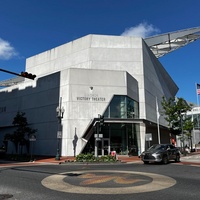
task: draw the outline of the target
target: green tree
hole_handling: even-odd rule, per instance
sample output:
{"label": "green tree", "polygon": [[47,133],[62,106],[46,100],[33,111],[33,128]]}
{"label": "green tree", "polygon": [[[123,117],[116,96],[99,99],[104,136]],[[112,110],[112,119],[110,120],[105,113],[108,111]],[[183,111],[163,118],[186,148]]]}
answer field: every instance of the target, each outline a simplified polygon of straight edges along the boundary
{"label": "green tree", "polygon": [[168,123],[169,128],[171,133],[177,135],[181,135],[180,139],[181,139],[184,148],[184,142],[186,138],[185,135],[185,133],[190,133],[191,136],[191,131],[193,128],[193,122],[192,122],[190,117],[187,117],[186,113],[192,109],[192,104],[188,104],[183,98],[171,98],[167,99],[163,97],[161,104],[162,104],[163,111],[162,113],[165,117],[165,119]]}
{"label": "green tree", "polygon": [[188,117],[185,122],[183,128],[184,131],[185,129],[185,134],[186,138],[185,139],[189,141],[191,150],[193,146],[192,141],[192,131],[194,126],[194,122],[193,124],[191,117]]}
{"label": "green tree", "polygon": [[18,152],[18,147],[20,147],[20,153],[22,154],[23,147],[26,146],[28,151],[29,149],[29,136],[37,132],[37,129],[33,129],[28,126],[27,118],[25,117],[25,113],[23,112],[17,112],[16,116],[14,118],[12,123],[16,128],[16,130],[11,134],[7,134],[4,136],[4,140],[8,140],[14,143],[16,151],[17,154]]}

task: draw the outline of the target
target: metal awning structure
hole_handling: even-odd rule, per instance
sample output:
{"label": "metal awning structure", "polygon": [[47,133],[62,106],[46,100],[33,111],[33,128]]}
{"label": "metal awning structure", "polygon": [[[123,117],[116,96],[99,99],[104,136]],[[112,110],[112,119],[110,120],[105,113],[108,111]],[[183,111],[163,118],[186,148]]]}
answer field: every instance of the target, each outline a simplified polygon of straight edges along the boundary
{"label": "metal awning structure", "polygon": [[23,82],[25,78],[23,77],[14,77],[16,78],[7,79],[9,80],[0,81],[0,87],[6,87],[18,84],[19,82]]}
{"label": "metal awning structure", "polygon": [[173,51],[190,43],[195,41],[200,38],[200,27],[196,27],[196,28],[187,29],[179,31],[167,33],[143,39],[157,58],[161,57]]}

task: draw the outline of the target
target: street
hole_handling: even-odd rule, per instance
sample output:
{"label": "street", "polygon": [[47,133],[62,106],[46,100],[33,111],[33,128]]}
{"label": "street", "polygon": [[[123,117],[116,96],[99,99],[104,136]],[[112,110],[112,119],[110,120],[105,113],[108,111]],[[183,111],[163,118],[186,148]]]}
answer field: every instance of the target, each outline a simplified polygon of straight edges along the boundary
{"label": "street", "polygon": [[178,200],[191,199],[199,199],[200,195],[199,187],[200,173],[200,166],[193,166],[176,164],[172,162],[172,163],[166,165],[158,164],[153,164],[145,165],[141,163],[127,164],[117,163],[119,164],[81,164],[69,163],[58,165],[53,164],[43,165],[38,165],[2,167],[0,169],[0,200],[4,199],[27,200],[76,200],[81,199],[94,200],[109,200],[114,198],[118,200],[128,199],[141,200],[161,199],[163,200],[174,199]]}

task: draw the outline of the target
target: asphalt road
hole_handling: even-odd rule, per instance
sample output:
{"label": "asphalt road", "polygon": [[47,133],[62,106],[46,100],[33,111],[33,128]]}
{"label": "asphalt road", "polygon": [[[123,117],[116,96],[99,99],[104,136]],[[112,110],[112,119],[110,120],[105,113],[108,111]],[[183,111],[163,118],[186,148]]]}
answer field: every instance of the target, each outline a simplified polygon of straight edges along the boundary
{"label": "asphalt road", "polygon": [[155,164],[144,165],[140,163],[132,164],[92,164],[82,164],[84,165],[67,163],[60,165],[41,165],[19,166],[6,167],[0,168],[0,200],[6,199],[25,200],[83,200],[114,200],[112,199],[121,200],[129,199],[140,200],[152,200],[159,199],[164,200],[175,199],[177,200],[200,199],[200,192],[199,188],[200,182],[200,166],[194,166],[182,165],[171,163],[167,165]]}

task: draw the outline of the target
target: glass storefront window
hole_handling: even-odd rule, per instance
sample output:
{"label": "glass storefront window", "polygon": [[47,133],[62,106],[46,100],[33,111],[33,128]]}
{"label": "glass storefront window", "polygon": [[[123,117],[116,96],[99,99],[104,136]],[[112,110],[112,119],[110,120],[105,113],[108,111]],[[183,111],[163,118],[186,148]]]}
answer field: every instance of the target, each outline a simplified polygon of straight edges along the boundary
{"label": "glass storefront window", "polygon": [[[103,145],[105,139],[107,140],[110,146],[109,147],[110,151],[116,151],[117,154],[126,155],[138,155],[139,131],[139,124],[131,123],[130,124],[130,119],[135,119],[139,118],[139,103],[130,98],[126,96],[120,95],[115,95],[111,101],[104,114],[103,113],[104,119],[109,118],[111,118],[116,119],[116,123],[105,123],[105,125],[101,127],[101,132],[100,132],[103,136],[101,143]],[[88,142],[85,148],[86,153],[87,152],[94,152],[95,143],[95,139],[93,135]],[[101,148],[99,145],[98,154],[99,156],[102,151],[105,153],[105,146],[101,146]],[[124,123],[117,123],[117,119],[121,119],[125,119]],[[129,118],[129,123],[126,123],[126,119],[128,120]],[[96,130],[94,134],[98,133],[96,132]]]}
{"label": "glass storefront window", "polygon": [[[139,133],[137,132],[138,128],[138,124],[126,124],[118,123],[116,124],[110,124],[109,129],[110,127],[110,144],[111,150],[115,151],[119,154],[128,154],[137,155],[138,151],[138,137]],[[139,103],[130,98],[126,96],[120,95],[115,95],[111,101],[104,114],[104,118],[128,119],[140,118],[139,117]]]}
{"label": "glass storefront window", "polygon": [[123,119],[134,118],[138,118],[139,110],[138,102],[137,102],[126,96],[116,95],[115,95],[112,100],[108,107],[107,108],[104,114],[104,117],[107,118],[118,118]]}
{"label": "glass storefront window", "polygon": [[131,155],[135,155],[135,157],[138,153],[138,135],[139,133],[137,132],[138,128],[138,124],[126,124],[119,123],[115,124],[110,124],[110,147],[111,151],[116,151],[117,154],[124,155],[130,154]]}

